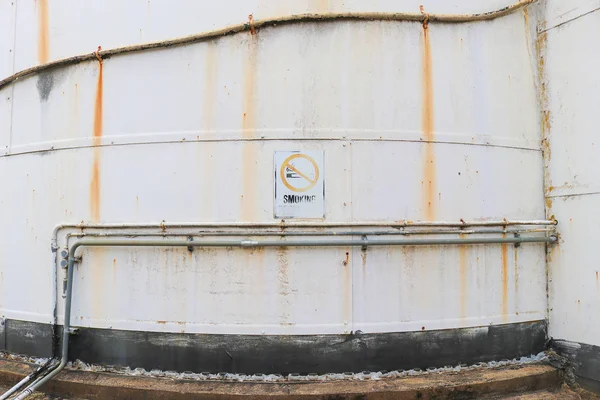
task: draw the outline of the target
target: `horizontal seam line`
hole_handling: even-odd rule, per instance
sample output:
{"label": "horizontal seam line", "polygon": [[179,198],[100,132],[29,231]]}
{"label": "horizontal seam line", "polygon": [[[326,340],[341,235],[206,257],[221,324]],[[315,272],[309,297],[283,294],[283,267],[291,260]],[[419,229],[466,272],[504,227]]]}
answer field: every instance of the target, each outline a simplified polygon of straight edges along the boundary
{"label": "horizontal seam line", "polygon": [[585,13],[572,18],[568,20],[562,22],[556,25],[541,31],[538,33],[545,33],[551,30],[562,26],[593,13],[600,10],[600,7],[599,7]]}
{"label": "horizontal seam line", "polygon": [[460,145],[511,149],[538,152],[542,149],[513,146],[491,144],[469,143],[438,141],[381,139],[362,139],[332,138],[325,138],[321,139],[317,138],[240,138],[236,139],[180,140],[148,142],[121,143],[113,144],[89,145],[44,149],[2,154],[0,158],[5,157],[12,157],[22,155],[41,153],[46,153],[70,150],[109,147],[118,147],[144,145],[175,144],[210,142],[244,142],[277,141],[326,141],[365,142],[394,142],[434,144]]}
{"label": "horizontal seam line", "polygon": [[585,196],[594,195],[600,195],[600,191],[596,191],[598,192],[588,192],[569,194],[565,194],[559,195],[561,194],[553,195],[549,195],[545,197],[547,198],[556,198],[575,197]]}

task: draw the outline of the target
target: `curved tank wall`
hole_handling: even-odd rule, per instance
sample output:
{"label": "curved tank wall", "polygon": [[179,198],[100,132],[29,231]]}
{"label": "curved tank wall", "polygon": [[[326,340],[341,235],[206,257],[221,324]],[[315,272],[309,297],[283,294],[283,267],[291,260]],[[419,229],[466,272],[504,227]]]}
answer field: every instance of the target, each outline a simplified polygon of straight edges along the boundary
{"label": "curved tank wall", "polygon": [[[6,328],[5,347],[15,350],[46,353],[39,343],[49,343],[47,327],[54,322],[54,294],[58,292],[58,323],[62,325],[61,268],[52,264],[51,233],[55,224],[86,222],[228,221],[273,222],[273,153],[279,150],[324,150],[325,221],[465,220],[544,219],[543,177],[535,78],[528,14],[522,10],[493,21],[461,24],[430,24],[426,31],[420,22],[350,21],[287,24],[177,47],[129,54],[52,69],[0,88],[0,178],[6,189],[0,195],[5,226],[0,243],[0,309],[6,321],[25,321],[33,339],[22,345]],[[72,322],[83,331],[73,345],[84,360],[109,362],[110,340],[130,332],[209,334],[220,340],[293,336],[296,340],[331,335],[380,334],[474,328],[488,338],[490,326],[543,327],[547,306],[544,244],[505,245],[433,247],[242,249],[86,249],[76,272]],[[161,2],[101,3],[83,11],[78,2],[59,6],[42,1],[3,3],[1,49],[13,55],[1,65],[1,78],[28,67],[62,57],[150,40],[159,40],[242,22],[253,12],[255,18],[314,11],[419,11],[415,2],[380,2],[365,10],[365,2],[223,3],[203,10],[193,1],[174,9]],[[506,5],[497,1],[469,1],[458,7],[439,0],[426,8],[430,12],[465,13],[486,11]],[[204,368],[254,368],[217,364]],[[175,338],[163,335],[156,338],[159,344]],[[59,276],[59,288],[54,287],[53,268]],[[520,348],[523,354],[539,345]],[[67,245],[61,233],[58,246]],[[497,357],[493,350],[481,357]]]}

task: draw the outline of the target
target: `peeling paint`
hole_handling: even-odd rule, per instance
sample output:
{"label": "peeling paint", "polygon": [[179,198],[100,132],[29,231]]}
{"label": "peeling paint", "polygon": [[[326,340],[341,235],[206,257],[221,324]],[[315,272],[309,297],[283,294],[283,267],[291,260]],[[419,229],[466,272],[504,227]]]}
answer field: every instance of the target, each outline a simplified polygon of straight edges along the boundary
{"label": "peeling paint", "polygon": [[[549,141],[549,137],[551,129],[551,113],[549,109],[549,102],[547,90],[547,79],[545,67],[545,62],[547,43],[547,33],[543,32],[538,35],[536,42],[537,73],[538,77],[538,99],[540,111],[541,146],[544,163],[544,183],[545,193],[548,194],[552,184],[549,168],[549,164],[551,159],[551,147]],[[551,215],[551,201],[550,204],[546,203],[546,215]]]}

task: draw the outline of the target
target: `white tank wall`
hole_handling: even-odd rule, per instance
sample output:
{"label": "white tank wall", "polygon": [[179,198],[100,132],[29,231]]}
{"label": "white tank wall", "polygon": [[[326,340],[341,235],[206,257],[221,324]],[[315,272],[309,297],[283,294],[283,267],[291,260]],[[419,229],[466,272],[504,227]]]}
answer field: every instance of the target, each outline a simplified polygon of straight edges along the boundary
{"label": "white tank wall", "polygon": [[598,75],[600,60],[595,52],[600,32],[600,15],[595,2],[582,0],[574,2],[549,1],[546,7],[546,33],[542,37],[542,43],[545,48],[545,72],[547,83],[547,110],[549,114],[547,174],[546,198],[550,208],[548,212],[561,221],[561,243],[549,256],[550,284],[550,325],[549,334],[554,338],[600,346],[600,321],[597,317],[600,313],[600,268],[595,250],[597,238],[600,232],[600,218],[597,211],[600,198],[600,189],[598,149],[600,145],[597,132],[600,121],[597,111],[597,105],[600,101],[600,79]]}
{"label": "white tank wall", "polygon": [[[34,0],[30,1],[14,0],[4,0],[0,5],[0,25],[3,34],[0,40],[0,49],[11,49],[15,42],[18,49],[15,64],[16,71],[38,64],[40,55],[39,46],[47,37],[47,50],[41,51],[49,61],[94,51],[99,44],[105,49],[160,40],[193,34],[247,21],[249,14],[253,14],[255,19],[261,19],[293,14],[348,11],[383,12],[419,12],[420,0],[380,0],[367,2],[359,0],[229,0],[210,2],[187,0],[135,0],[124,2],[117,0],[84,3],[74,0]],[[464,0],[457,4],[443,0],[431,0],[425,6],[427,13],[481,13],[502,8],[507,5],[507,0]],[[10,69],[0,71],[0,76],[5,76]],[[16,20],[16,40],[14,38]]]}
{"label": "white tank wall", "polygon": [[[62,68],[44,76],[28,77],[0,90],[6,100],[0,104],[0,142],[6,149],[0,160],[0,178],[10,190],[0,193],[7,229],[0,234],[1,280],[0,306],[5,317],[43,322],[52,322],[52,263],[49,234],[58,222],[273,221],[273,151],[325,149],[326,208],[328,221],[401,220],[544,219],[543,177],[539,122],[527,17],[521,12],[490,22],[457,25],[429,24],[431,77],[424,76],[425,46],[422,24],[405,22],[343,22],[285,25],[176,48],[113,57],[104,61],[101,83],[97,61]],[[73,321],[78,326],[175,332],[266,333],[322,333],[403,331],[471,326],[544,319],[546,311],[546,276],[543,245],[499,246],[369,249],[365,256],[360,249],[220,250],[130,250],[100,249],[85,251],[83,263],[76,272]],[[139,42],[138,25],[149,34],[143,40],[156,40],[244,21],[252,11],[256,18],[321,9],[356,11],[364,3],[284,5],[274,2],[249,5],[221,4],[214,10],[196,10],[195,2],[184,3],[167,22],[164,4],[142,2],[83,12],[74,4],[49,7],[49,59]],[[30,31],[37,15],[32,4],[18,3],[16,70],[36,64],[38,37]],[[479,12],[502,7],[506,3],[470,1],[457,8],[441,0],[427,7],[428,12]],[[423,121],[427,79],[432,86],[434,156],[427,155]],[[418,11],[418,4],[381,1],[368,11]],[[436,192],[428,196],[422,182],[433,179]],[[427,161],[435,163],[435,176],[425,176]],[[50,79],[54,82],[46,100],[42,88]],[[94,150],[93,130],[103,135]]]}

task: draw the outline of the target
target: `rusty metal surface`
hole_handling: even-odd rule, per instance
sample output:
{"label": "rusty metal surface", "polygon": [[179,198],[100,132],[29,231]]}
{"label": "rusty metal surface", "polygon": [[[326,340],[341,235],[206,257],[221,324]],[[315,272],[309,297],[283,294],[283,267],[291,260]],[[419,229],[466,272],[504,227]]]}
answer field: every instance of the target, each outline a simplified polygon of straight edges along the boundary
{"label": "rusty metal surface", "polygon": [[[545,8],[547,21],[543,35],[543,44],[545,48],[545,72],[547,83],[547,98],[549,118],[545,161],[547,172],[546,196],[549,215],[553,215],[563,221],[560,245],[548,253],[549,273],[550,323],[549,334],[554,338],[600,346],[600,321],[596,317],[600,312],[600,282],[595,241],[599,231],[600,222],[598,218],[597,207],[600,196],[597,149],[600,145],[597,133],[597,127],[600,120],[595,106],[600,101],[598,71],[600,60],[588,50],[595,46],[600,32],[600,14],[597,1],[582,1],[572,2],[549,1]],[[590,54],[583,63],[578,59],[582,54]]]}
{"label": "rusty metal surface", "polygon": [[[267,28],[202,43],[87,62],[20,80],[0,90],[1,95],[14,92],[10,101],[0,103],[0,115],[11,115],[10,144],[0,155],[0,178],[11,189],[0,194],[10,232],[3,233],[0,303],[4,316],[41,322],[52,322],[52,282],[50,232],[60,222],[236,221],[273,222],[272,156],[275,150],[324,150],[327,168],[326,221],[544,219],[543,176],[535,81],[523,11],[491,22],[456,25],[423,25],[417,22],[326,22]],[[401,331],[472,326],[543,319],[546,311],[544,245],[414,249],[352,249],[178,250],[87,249],[76,283],[74,325],[108,328],[177,332],[244,333],[324,333]],[[105,30],[105,9],[85,10],[95,17],[86,23],[79,5],[47,9],[48,23],[44,22],[44,2],[18,3],[17,46],[16,70],[39,63],[42,56],[53,59],[105,47],[162,39],[243,20],[252,12],[261,17],[314,10],[363,10],[365,2],[278,3],[269,2],[220,5],[217,10],[198,12],[192,2],[174,10],[173,23],[163,23],[165,3],[128,3]],[[459,7],[439,0],[427,6],[427,12],[479,12],[505,5],[501,1],[468,1]],[[368,11],[419,10],[415,1],[401,3],[381,2]],[[23,299],[25,285],[37,294]],[[41,20],[35,33],[26,23]]]}

